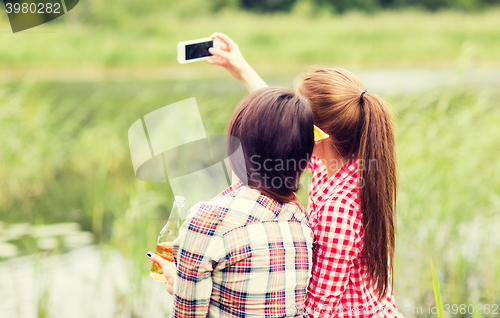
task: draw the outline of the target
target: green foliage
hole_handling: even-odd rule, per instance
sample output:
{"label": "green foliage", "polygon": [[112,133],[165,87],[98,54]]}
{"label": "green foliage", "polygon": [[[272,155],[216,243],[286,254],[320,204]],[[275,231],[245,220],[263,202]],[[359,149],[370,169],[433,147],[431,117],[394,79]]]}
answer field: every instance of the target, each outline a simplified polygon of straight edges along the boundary
{"label": "green foliage", "polygon": [[[496,242],[500,241],[497,235],[498,213],[500,209],[500,164],[498,160],[500,131],[496,127],[500,122],[499,95],[493,88],[469,89],[451,88],[427,93],[420,96],[409,96],[393,101],[398,115],[398,156],[400,176],[398,211],[398,232],[395,283],[407,286],[402,290],[425,290],[431,283],[428,279],[414,273],[428,273],[428,264],[425,260],[429,256],[440,259],[440,285],[444,303],[455,304],[498,302],[498,279],[500,264],[497,251],[500,247]],[[414,302],[418,304],[429,303],[431,295],[421,292]]]}
{"label": "green foliage", "polygon": [[286,12],[291,10],[296,0],[240,0],[241,7],[245,9],[252,10],[260,12],[271,12],[282,11]]}
{"label": "green foliage", "polygon": [[456,9],[466,11],[472,11],[485,9],[490,6],[500,4],[500,0],[381,0],[380,3],[383,8],[390,8],[413,7],[421,8],[427,10],[434,11],[440,9]]}
{"label": "green foliage", "polygon": [[[217,31],[227,33],[238,43],[248,61],[260,71],[273,75],[281,72],[285,75],[296,74],[311,64],[340,65],[375,68],[384,67],[450,67],[466,42],[474,48],[474,62],[495,63],[500,55],[500,30],[498,26],[500,10],[493,10],[483,14],[471,15],[455,12],[441,12],[431,15],[420,12],[382,12],[375,14],[352,13],[341,16],[331,16],[327,8],[317,11],[306,1],[301,3],[302,8],[309,6],[309,12],[301,12],[299,7],[293,9],[293,15],[261,15],[239,12],[221,12],[213,16],[204,16],[180,18],[160,6],[157,11],[135,15],[133,10],[124,10],[124,17],[117,13],[104,14],[106,1],[91,7],[93,11],[89,18],[73,21],[70,14],[63,24],[50,23],[37,28],[45,32],[32,36],[27,33],[2,38],[4,43],[0,48],[0,66],[7,68],[20,66],[28,68],[42,68],[49,74],[52,67],[82,68],[109,67],[178,66],[176,55],[176,46],[179,41],[203,37]],[[8,22],[0,16],[0,25],[8,29]],[[227,74],[212,69],[205,74]],[[187,66],[198,69],[202,63]]]}
{"label": "green foliage", "polygon": [[[112,230],[110,222],[123,214],[129,204],[129,198],[137,195],[139,182],[133,174],[128,146],[127,131],[130,125],[140,117],[160,107],[196,95],[208,134],[222,134],[231,113],[221,111],[235,106],[243,94],[243,88],[220,99],[216,93],[210,91],[218,84],[214,81],[208,88],[206,82],[199,83],[196,91],[189,87],[196,84],[192,82],[181,85],[170,82],[142,82],[125,84],[97,82],[76,84],[17,84],[3,85],[0,91],[0,100],[3,106],[0,112],[0,132],[1,138],[0,157],[3,163],[0,167],[0,185],[8,195],[0,195],[0,212],[3,221],[10,222],[51,223],[65,221],[77,221],[84,224],[85,229],[98,230],[97,236],[109,237]],[[142,191],[150,199],[149,191],[160,191],[164,200],[159,203],[148,204],[159,208],[148,208],[148,219],[158,218],[158,213],[165,215],[172,198],[168,185],[147,183]]]}
{"label": "green foliage", "polygon": [[431,262],[431,267],[433,284],[434,298],[435,296],[436,305],[438,308],[438,318],[445,318],[444,313],[443,303],[442,301],[441,294],[439,286],[439,282],[436,276],[433,263],[431,258],[430,264]]}
{"label": "green foliage", "polygon": [[412,7],[421,8],[425,10],[434,11],[441,9],[454,9],[466,11],[477,10],[481,10],[493,5],[498,5],[500,1],[496,0],[316,0],[317,3],[321,4],[327,1],[337,12],[341,13],[352,10],[360,10],[370,12],[379,8],[396,9],[406,7]]}
{"label": "green foliage", "polygon": [[[489,6],[499,4],[500,0],[311,0],[314,4],[320,7],[325,7],[325,3],[335,12],[342,13],[353,10],[357,10],[371,12],[379,8],[387,8],[392,9],[404,7],[416,7],[432,11],[440,9],[456,9],[465,11],[483,9]],[[225,8],[237,8],[259,12],[265,12],[269,13],[276,12],[289,12],[297,2],[302,0],[217,0],[213,1],[187,0],[183,1],[181,6],[179,2],[169,1],[163,1],[163,5],[158,1],[154,0],[150,2],[158,6],[167,6],[175,12],[179,10],[183,11],[182,7],[197,8],[197,10],[191,10],[192,14],[198,14],[202,11],[210,11],[215,12]],[[134,5],[139,8],[140,11],[139,5]]]}
{"label": "green foliage", "polygon": [[373,12],[379,9],[381,5],[377,0],[315,0],[316,5],[320,7],[326,8],[330,8],[332,12],[343,13],[349,11],[356,10],[368,12]]}
{"label": "green foliage", "polygon": [[[289,12],[297,2],[302,0],[217,0],[213,1],[191,0],[185,0],[181,2],[170,0],[163,1],[155,0],[151,0],[144,2],[135,2],[128,0],[124,0],[120,2],[121,9],[116,6],[113,6],[114,11],[122,13],[125,8],[133,10],[133,14],[140,14],[150,5],[160,8],[168,8],[173,12],[183,15],[199,15],[200,13],[215,12],[228,8],[270,13],[275,12]],[[385,8],[392,9],[406,7],[415,7],[433,11],[440,9],[455,9],[467,11],[472,10],[483,9],[489,6],[499,4],[500,0],[311,0],[316,5],[323,8],[326,4],[335,12],[342,13],[353,10],[365,11],[370,12],[380,8]],[[109,4],[101,4],[97,1],[93,0],[92,5],[109,6]],[[108,14],[115,14],[109,10]]]}

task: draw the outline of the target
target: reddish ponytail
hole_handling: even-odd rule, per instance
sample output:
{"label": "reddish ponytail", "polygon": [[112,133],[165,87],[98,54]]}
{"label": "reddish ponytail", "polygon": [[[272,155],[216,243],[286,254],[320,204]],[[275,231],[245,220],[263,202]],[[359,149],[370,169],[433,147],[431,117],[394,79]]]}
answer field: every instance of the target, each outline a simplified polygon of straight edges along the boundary
{"label": "reddish ponytail", "polygon": [[382,99],[375,95],[366,93],[362,104],[363,118],[358,156],[365,163],[371,163],[374,159],[378,166],[359,169],[359,178],[362,182],[363,187],[359,192],[359,200],[363,213],[364,235],[364,251],[368,261],[369,274],[372,279],[372,283],[377,283],[376,289],[380,297],[387,293],[387,284],[391,279],[387,267],[387,265],[392,272],[395,246],[395,205],[397,193],[397,177],[395,151],[395,141],[391,114],[388,107]]}
{"label": "reddish ponytail", "polygon": [[366,91],[364,84],[350,72],[340,69],[316,69],[300,77],[297,83],[298,91],[308,99],[313,110],[315,124],[330,135],[332,145],[344,159],[357,157],[359,161],[358,172],[358,198],[362,215],[363,231],[363,251],[366,261],[370,280],[380,299],[386,295],[392,282],[392,277],[395,243],[395,207],[397,192],[397,175],[394,131],[391,111],[383,99]]}

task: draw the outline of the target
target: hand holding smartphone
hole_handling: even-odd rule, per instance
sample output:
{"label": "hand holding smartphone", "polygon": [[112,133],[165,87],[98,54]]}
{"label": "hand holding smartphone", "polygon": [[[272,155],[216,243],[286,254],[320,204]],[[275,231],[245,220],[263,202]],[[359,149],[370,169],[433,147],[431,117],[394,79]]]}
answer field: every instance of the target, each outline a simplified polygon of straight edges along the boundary
{"label": "hand holding smartphone", "polygon": [[[242,82],[250,93],[256,90],[268,86],[246,61],[241,52],[237,44],[228,36],[222,33],[216,32],[211,37],[188,41],[178,43],[178,61],[182,64],[203,60],[207,60],[208,64],[221,66],[228,70],[234,77]],[[213,55],[207,50],[213,46]]]}
{"label": "hand holding smartphone", "polygon": [[177,47],[178,57],[178,63],[183,64],[204,60],[213,55],[209,53],[209,48],[213,47],[220,50],[221,41],[217,38],[213,39],[210,37],[206,37],[208,38],[203,38],[194,40],[179,42]]}

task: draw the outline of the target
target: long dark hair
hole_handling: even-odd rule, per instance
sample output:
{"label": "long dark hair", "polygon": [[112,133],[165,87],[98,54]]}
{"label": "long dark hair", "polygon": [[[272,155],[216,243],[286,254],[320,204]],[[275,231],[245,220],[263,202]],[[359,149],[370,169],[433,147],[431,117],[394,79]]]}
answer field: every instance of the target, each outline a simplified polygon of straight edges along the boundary
{"label": "long dark hair", "polygon": [[274,199],[285,203],[295,200],[295,192],[299,189],[300,177],[310,159],[314,145],[313,114],[306,100],[290,90],[283,88],[263,88],[248,95],[241,101],[235,110],[231,119],[228,130],[228,135],[235,137],[229,140],[239,140],[243,149],[242,158],[234,155],[236,149],[239,144],[230,142],[229,148],[231,168],[241,180],[247,180],[249,186],[258,190]]}
{"label": "long dark hair", "polygon": [[344,159],[356,157],[362,161],[358,168],[358,194],[363,226],[363,251],[367,261],[369,278],[380,299],[386,295],[392,281],[392,275],[395,245],[395,229],[397,185],[397,172],[395,150],[395,141],[392,114],[386,102],[376,95],[366,91],[364,84],[354,74],[342,69],[330,69],[320,68],[302,75],[296,83],[299,92],[308,99],[313,110],[315,124],[330,135],[332,145]]}

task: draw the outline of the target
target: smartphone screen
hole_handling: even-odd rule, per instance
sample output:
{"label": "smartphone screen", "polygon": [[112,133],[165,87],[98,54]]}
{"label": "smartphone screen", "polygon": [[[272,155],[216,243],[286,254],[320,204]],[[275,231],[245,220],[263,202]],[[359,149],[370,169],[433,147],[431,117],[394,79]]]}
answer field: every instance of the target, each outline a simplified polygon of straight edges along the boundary
{"label": "smartphone screen", "polygon": [[185,57],[186,60],[190,60],[203,57],[209,56],[213,55],[209,53],[208,49],[213,46],[213,41],[214,40],[210,41],[198,43],[187,45],[185,47],[186,52]]}

